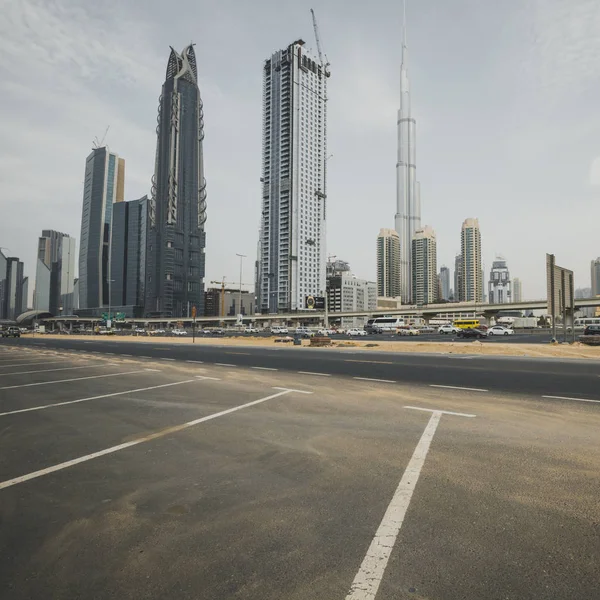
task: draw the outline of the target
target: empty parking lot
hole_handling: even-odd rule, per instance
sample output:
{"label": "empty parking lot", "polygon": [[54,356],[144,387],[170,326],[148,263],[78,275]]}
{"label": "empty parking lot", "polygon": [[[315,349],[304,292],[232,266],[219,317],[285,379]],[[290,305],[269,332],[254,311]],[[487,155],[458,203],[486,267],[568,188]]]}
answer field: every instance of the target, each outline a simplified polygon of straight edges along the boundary
{"label": "empty parking lot", "polygon": [[98,353],[2,345],[0,351],[0,590],[2,598],[349,598],[353,599],[442,598],[593,598],[598,588],[597,564],[600,559],[598,491],[600,465],[598,404],[438,388],[250,368]]}

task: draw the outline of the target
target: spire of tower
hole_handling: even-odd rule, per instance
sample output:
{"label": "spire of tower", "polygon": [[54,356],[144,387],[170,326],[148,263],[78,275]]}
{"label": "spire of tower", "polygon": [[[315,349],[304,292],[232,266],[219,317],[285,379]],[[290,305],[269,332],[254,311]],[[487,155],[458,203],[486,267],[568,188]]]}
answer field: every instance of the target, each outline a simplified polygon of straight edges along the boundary
{"label": "spire of tower", "polygon": [[401,105],[405,103],[409,105],[405,108],[410,108],[410,103],[408,98],[404,98],[405,93],[407,96],[409,92],[408,65],[407,27],[406,10],[406,0],[403,0],[403,12],[402,35],[401,63],[400,84],[400,89]]}

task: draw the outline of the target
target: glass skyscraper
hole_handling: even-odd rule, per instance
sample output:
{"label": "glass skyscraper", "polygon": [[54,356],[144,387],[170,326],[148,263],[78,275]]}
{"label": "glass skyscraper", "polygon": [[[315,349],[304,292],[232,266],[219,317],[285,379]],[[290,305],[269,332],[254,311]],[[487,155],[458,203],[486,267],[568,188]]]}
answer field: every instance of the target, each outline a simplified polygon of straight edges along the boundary
{"label": "glass skyscraper", "polygon": [[147,260],[145,299],[145,312],[147,316],[188,317],[195,305],[198,314],[203,314],[205,261],[206,184],[204,175],[202,141],[204,137],[202,104],[198,83],[197,65],[193,46],[189,45],[179,54],[172,47],[159,103],[155,170],[148,213]]}
{"label": "glass skyscraper", "polygon": [[110,233],[113,203],[124,201],[124,182],[125,162],[106,147],[93,148],[86,161],[79,260],[79,308],[84,309],[96,308],[108,305],[109,283],[109,255]]}

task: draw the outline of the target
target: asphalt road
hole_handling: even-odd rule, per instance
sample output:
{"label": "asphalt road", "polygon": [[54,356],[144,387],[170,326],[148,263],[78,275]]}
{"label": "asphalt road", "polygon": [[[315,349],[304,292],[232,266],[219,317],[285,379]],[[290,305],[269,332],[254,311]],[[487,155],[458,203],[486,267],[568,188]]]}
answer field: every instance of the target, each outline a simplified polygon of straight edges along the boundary
{"label": "asphalt road", "polygon": [[327,376],[360,377],[418,384],[449,386],[484,389],[495,392],[510,392],[538,396],[561,396],[595,400],[600,400],[600,361],[521,358],[489,356],[441,354],[374,352],[347,349],[343,351],[328,349],[281,347],[274,343],[273,348],[241,346],[237,347],[219,345],[217,340],[214,345],[171,344],[164,341],[107,340],[101,337],[91,337],[87,340],[73,340],[66,336],[39,336],[0,340],[0,344],[26,347],[71,349],[77,351],[93,351],[110,356],[130,356],[197,361],[209,364],[221,364],[295,372],[320,373]]}
{"label": "asphalt road", "polygon": [[[2,600],[61,599],[285,599],[412,600],[420,598],[452,600],[563,600],[596,598],[600,583],[599,565],[600,404],[500,393],[454,390],[407,382],[381,383],[352,379],[352,372],[339,376],[305,375],[292,370],[268,371],[181,360],[170,346],[156,359],[34,346],[18,341],[0,344],[0,593]],[[459,370],[472,364],[466,360],[452,363]],[[504,361],[516,371],[520,361]],[[114,351],[122,345],[103,341]]]}

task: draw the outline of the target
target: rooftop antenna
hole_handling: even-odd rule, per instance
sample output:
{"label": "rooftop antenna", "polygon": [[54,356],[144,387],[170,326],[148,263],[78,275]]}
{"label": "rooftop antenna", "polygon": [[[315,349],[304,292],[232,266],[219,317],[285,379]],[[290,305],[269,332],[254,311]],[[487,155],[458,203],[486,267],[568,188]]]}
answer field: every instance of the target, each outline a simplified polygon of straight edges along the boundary
{"label": "rooftop antenna", "polygon": [[110,125],[108,125],[100,141],[97,136],[94,139],[93,144],[93,148],[96,149],[103,147],[104,143],[105,140],[110,127]]}

